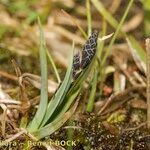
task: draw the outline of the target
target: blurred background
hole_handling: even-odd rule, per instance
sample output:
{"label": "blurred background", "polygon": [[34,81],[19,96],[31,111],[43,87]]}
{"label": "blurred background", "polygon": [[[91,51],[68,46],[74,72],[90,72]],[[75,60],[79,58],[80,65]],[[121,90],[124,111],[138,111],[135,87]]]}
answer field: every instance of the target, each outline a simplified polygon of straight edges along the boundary
{"label": "blurred background", "polygon": [[[0,0],[0,54],[0,66],[6,71],[14,72],[10,63],[10,59],[15,57],[15,58],[22,69],[29,72],[34,73],[38,72],[38,58],[37,60],[38,44],[39,40],[38,37],[37,16],[40,16],[43,27],[45,34],[46,42],[47,46],[53,57],[56,63],[60,67],[67,67],[67,62],[68,52],[71,48],[71,44],[74,39],[76,46],[77,51],[85,43],[85,38],[78,28],[81,27],[86,33],[88,29],[86,2],[85,0],[82,1],[78,0],[36,0]],[[126,33],[131,34],[142,44],[146,37],[150,36],[150,21],[149,17],[150,13],[150,9],[149,0],[136,0],[133,5],[128,15],[122,28]],[[105,17],[105,13],[101,12],[100,8],[96,7],[98,0],[91,2],[91,5],[92,29],[97,29],[100,33],[102,32],[103,24],[105,18],[108,25],[107,29],[106,34],[109,34],[115,31],[115,20],[119,22],[124,12],[129,1],[127,0],[114,0],[110,1],[108,0],[103,0],[99,1],[113,17],[115,19],[110,23]],[[121,37],[116,38],[116,43],[124,43],[125,39]],[[32,69],[32,66],[37,66],[37,68]],[[114,24],[112,23],[114,20]]]}

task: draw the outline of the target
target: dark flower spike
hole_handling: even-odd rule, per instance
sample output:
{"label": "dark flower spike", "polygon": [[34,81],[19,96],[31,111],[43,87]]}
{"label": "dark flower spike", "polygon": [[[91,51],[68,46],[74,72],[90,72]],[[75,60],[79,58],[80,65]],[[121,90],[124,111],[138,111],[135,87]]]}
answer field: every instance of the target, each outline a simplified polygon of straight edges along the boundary
{"label": "dark flower spike", "polygon": [[79,53],[78,53],[74,55],[73,62],[73,78],[75,79],[77,74],[80,70],[80,57]]}
{"label": "dark flower spike", "polygon": [[97,31],[94,31],[86,42],[82,50],[82,54],[81,65],[82,70],[83,69],[88,65],[89,65],[96,52],[97,43],[98,33]]}
{"label": "dark flower spike", "polygon": [[80,68],[80,57],[79,53],[78,53],[74,55],[73,62],[73,69],[75,70],[79,70]]}

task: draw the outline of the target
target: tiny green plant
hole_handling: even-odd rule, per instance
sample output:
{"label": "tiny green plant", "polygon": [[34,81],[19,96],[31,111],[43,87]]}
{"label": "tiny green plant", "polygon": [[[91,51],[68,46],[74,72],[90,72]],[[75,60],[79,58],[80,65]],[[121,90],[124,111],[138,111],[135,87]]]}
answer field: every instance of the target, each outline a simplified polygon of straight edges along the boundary
{"label": "tiny green plant", "polygon": [[35,115],[32,120],[27,127],[28,132],[30,133],[38,139],[40,139],[50,135],[51,134],[61,127],[71,116],[74,112],[77,106],[78,102],[77,98],[82,87],[82,84],[88,75],[95,61],[95,56],[97,44],[98,34],[97,32],[93,32],[92,34],[86,42],[82,50],[82,57],[80,61],[79,66],[81,69],[79,76],[77,76],[74,80],[73,76],[73,72],[75,72],[76,61],[74,55],[74,43],[73,41],[70,57],[69,65],[65,76],[64,79],[56,92],[48,103],[48,98],[47,81],[48,83],[47,74],[47,59],[46,55],[48,55],[48,51],[47,51],[41,24],[39,19],[38,24],[39,22],[40,36],[40,48],[39,52],[40,56],[41,72],[41,90],[40,103],[37,111]]}

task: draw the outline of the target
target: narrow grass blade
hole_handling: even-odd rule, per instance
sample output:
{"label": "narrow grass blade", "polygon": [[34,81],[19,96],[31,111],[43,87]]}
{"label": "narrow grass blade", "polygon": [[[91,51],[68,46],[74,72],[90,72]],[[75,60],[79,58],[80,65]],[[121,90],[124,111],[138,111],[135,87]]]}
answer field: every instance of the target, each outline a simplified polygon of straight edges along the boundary
{"label": "narrow grass blade", "polygon": [[[102,41],[98,40],[98,44],[97,57],[97,62],[99,63],[97,63],[100,69],[99,72],[98,80],[100,81],[100,94],[102,94],[104,83],[103,85],[105,77],[105,76],[104,72],[105,68],[103,69],[101,66],[101,61],[103,57],[104,52],[103,48],[104,50],[105,41]],[[107,21],[106,23],[105,19],[103,19],[102,30],[102,36],[105,36],[107,31]]]}
{"label": "narrow grass blade", "polygon": [[109,24],[115,28],[118,26],[118,23],[116,19],[114,19],[114,18],[105,8],[102,3],[103,2],[101,2],[98,0],[91,0],[91,1],[100,14],[109,22]]}
{"label": "narrow grass blade", "polygon": [[115,33],[111,33],[111,34],[104,36],[103,37],[98,39],[98,40],[103,41],[111,37],[113,37],[111,36]]}
{"label": "narrow grass blade", "polygon": [[147,102],[147,126],[149,130],[150,128],[150,40],[148,37],[145,42],[147,43],[145,43],[146,45],[146,50],[147,54],[146,52],[147,56],[146,58],[147,62],[147,75],[146,73],[147,77],[147,86],[146,90]]}
{"label": "narrow grass blade", "polygon": [[76,19],[75,19],[69,14],[64,10],[63,9],[61,10],[64,15],[69,18],[70,18],[70,19],[78,28],[80,32],[81,32],[85,39],[89,38],[88,37],[86,33],[83,28],[79,25]]}
{"label": "narrow grass blade", "polygon": [[69,110],[63,115],[58,118],[54,121],[50,123],[44,127],[43,127],[37,131],[32,134],[38,139],[40,139],[52,134],[53,133],[61,127],[72,115],[75,111],[77,107],[78,103],[78,101],[76,101],[76,102],[70,110]]}
{"label": "narrow grass blade", "polygon": [[88,99],[87,110],[86,108],[87,112],[92,112],[94,104],[95,96],[96,92],[97,80],[97,73],[96,69],[95,69],[93,77],[92,88],[90,94],[89,101]]}
{"label": "narrow grass blade", "polygon": [[88,36],[90,36],[92,32],[92,28],[91,19],[91,11],[90,0],[86,0],[86,9],[87,17],[88,31]]}
{"label": "narrow grass blade", "polygon": [[123,91],[125,89],[126,81],[126,77],[117,70],[114,72],[113,80],[114,84],[113,89],[114,93],[117,93]]}
{"label": "narrow grass blade", "polygon": [[142,48],[139,43],[135,40],[136,39],[130,36],[128,36],[127,41],[128,44],[130,48],[131,52],[132,55],[135,61],[135,62],[141,71],[144,71],[145,75],[146,73],[146,53]]}
{"label": "narrow grass blade", "polygon": [[28,131],[31,132],[36,131],[40,125],[44,117],[46,111],[48,100],[48,85],[47,68],[47,63],[46,52],[45,45],[44,36],[41,25],[39,18],[38,21],[40,32],[40,48],[39,52],[40,56],[40,60],[41,76],[41,90],[40,103],[37,111],[32,121],[29,125],[28,127]]}
{"label": "narrow grass blade", "polygon": [[46,47],[46,52],[49,59],[49,61],[51,64],[55,74],[59,84],[60,82],[61,84],[61,80],[58,72],[55,64],[53,60],[51,55],[50,54],[50,53]]}
{"label": "narrow grass blade", "polygon": [[[104,42],[105,41],[102,41],[98,40],[98,44],[97,53],[97,57],[99,62],[98,63],[101,61],[101,57],[103,52]],[[105,20],[106,19],[103,19],[102,28],[102,34],[101,32],[102,36],[102,37],[106,35],[107,28],[107,24]]]}
{"label": "narrow grass blade", "polygon": [[48,119],[49,121],[51,117],[56,109],[60,104],[63,100],[71,84],[72,80],[72,72],[73,58],[74,48],[74,44],[73,42],[72,51],[71,49],[71,54],[68,68],[64,79],[58,90],[57,90],[55,94],[50,101],[48,105],[48,107],[46,113],[46,114],[43,121],[42,120],[41,128],[46,122],[47,124]]}
{"label": "narrow grass blade", "polygon": [[114,44],[116,38],[118,34],[121,29],[122,26],[124,22],[131,7],[134,1],[135,0],[130,0],[130,2],[129,2],[125,11],[123,15],[119,24],[118,25],[113,37],[112,38],[111,42],[110,43],[106,52],[102,61],[102,67],[104,65],[108,56],[113,44]]}
{"label": "narrow grass blade", "polygon": [[73,94],[72,92],[72,95],[68,95],[70,96],[66,95],[63,101],[59,107],[58,106],[57,111],[58,109],[57,114],[54,115],[56,115],[55,118],[57,116],[56,120],[58,118],[66,112],[70,107],[74,101],[75,99],[78,95],[81,89],[80,87],[78,90],[77,88],[76,92],[75,90]]}
{"label": "narrow grass blade", "polygon": [[141,2],[143,3],[144,11],[144,26],[145,34],[146,36],[150,36],[150,0],[142,0]]}

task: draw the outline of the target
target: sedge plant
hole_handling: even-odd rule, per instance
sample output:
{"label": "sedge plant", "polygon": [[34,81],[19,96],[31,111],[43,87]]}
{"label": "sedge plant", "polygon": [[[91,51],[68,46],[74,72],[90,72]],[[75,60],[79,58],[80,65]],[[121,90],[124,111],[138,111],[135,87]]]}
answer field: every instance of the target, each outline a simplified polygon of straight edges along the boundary
{"label": "sedge plant", "polygon": [[82,87],[83,81],[85,80],[93,66],[95,62],[95,57],[91,60],[90,64],[84,68],[79,76],[76,80],[73,80],[73,75],[72,77],[73,71],[73,67],[74,47],[74,41],[72,45],[72,51],[71,49],[70,56],[69,65],[67,69],[66,74],[62,82],[57,90],[48,103],[48,86],[47,65],[47,56],[48,52],[46,46],[44,38],[44,33],[43,33],[41,24],[39,19],[38,24],[39,22],[40,38],[40,44],[39,53],[40,57],[41,73],[41,87],[40,102],[36,113],[31,122],[30,121],[27,127],[28,132],[31,134],[38,140],[45,137],[50,135],[53,133],[63,125],[71,116],[74,112],[77,106],[78,102],[78,96]]}

